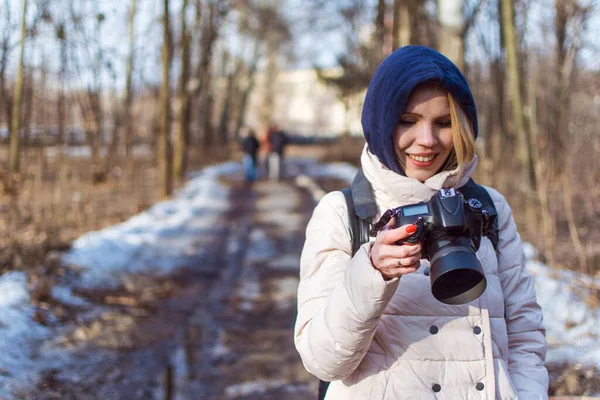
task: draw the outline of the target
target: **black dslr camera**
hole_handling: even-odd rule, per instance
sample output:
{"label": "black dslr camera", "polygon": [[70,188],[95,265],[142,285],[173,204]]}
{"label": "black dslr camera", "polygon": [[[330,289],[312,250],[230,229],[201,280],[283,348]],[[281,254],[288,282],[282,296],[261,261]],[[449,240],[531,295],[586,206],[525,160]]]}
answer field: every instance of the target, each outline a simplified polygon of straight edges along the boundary
{"label": "black dslr camera", "polygon": [[442,189],[428,201],[387,210],[382,217],[373,227],[371,234],[378,232],[394,216],[394,228],[407,224],[414,224],[418,228],[411,236],[397,244],[415,243],[422,242],[422,256],[430,261],[430,277],[432,294],[438,300],[447,304],[463,304],[472,301],[480,296],[486,288],[486,279],[481,265],[475,254],[480,245],[481,237],[494,231],[494,221],[498,217],[493,206],[485,205],[476,198],[465,199],[462,194],[452,189]]}

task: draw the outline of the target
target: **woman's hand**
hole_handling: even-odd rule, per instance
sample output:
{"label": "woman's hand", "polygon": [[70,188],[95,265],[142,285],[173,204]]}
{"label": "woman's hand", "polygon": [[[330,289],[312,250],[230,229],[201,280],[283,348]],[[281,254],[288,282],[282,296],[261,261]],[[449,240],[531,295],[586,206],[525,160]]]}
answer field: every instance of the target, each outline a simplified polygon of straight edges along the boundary
{"label": "woman's hand", "polygon": [[[384,229],[379,232],[374,243],[371,248],[370,254],[370,258],[373,265],[382,275],[384,279],[389,280],[410,273],[414,272],[420,267],[421,251],[421,244],[407,245],[395,245],[397,241],[407,238],[417,230],[415,225],[409,224],[393,229]],[[385,227],[393,226],[393,219]]]}

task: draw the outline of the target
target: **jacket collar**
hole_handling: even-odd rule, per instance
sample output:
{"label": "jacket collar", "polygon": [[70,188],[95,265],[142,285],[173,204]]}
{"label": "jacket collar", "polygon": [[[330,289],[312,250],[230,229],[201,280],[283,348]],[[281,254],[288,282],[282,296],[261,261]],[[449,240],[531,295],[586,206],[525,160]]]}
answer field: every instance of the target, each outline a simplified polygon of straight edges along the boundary
{"label": "jacket collar", "polygon": [[365,144],[361,157],[361,164],[364,175],[371,185],[372,191],[379,210],[377,218],[387,209],[425,201],[429,200],[439,189],[452,187],[457,188],[461,187],[470,179],[478,161],[477,156],[466,165],[462,175],[458,177],[458,168],[450,171],[443,171],[433,176],[424,182],[398,174],[383,165],[375,155],[368,150]]}

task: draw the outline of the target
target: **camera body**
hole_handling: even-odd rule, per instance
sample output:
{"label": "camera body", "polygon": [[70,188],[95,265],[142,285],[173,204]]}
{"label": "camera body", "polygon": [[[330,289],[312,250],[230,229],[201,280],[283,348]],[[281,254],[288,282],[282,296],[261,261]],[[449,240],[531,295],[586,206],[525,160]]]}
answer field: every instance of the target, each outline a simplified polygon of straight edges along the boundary
{"label": "camera body", "polygon": [[416,225],[417,229],[411,236],[396,244],[422,243],[422,256],[431,262],[430,275],[433,296],[440,301],[449,304],[462,304],[472,301],[482,294],[486,286],[485,274],[475,253],[479,248],[482,237],[494,231],[494,225],[497,215],[493,206],[485,205],[476,198],[465,199],[461,193],[452,188],[439,190],[429,201],[395,208],[391,210],[396,228],[410,223]]}

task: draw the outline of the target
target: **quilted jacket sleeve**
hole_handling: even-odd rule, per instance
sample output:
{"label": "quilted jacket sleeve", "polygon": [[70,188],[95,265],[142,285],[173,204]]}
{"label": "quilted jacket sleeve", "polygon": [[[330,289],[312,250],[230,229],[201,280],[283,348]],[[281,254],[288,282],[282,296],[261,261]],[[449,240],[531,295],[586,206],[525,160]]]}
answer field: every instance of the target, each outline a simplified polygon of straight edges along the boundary
{"label": "quilted jacket sleeve", "polygon": [[536,295],[532,278],[525,268],[525,260],[522,243],[510,208],[503,196],[492,189],[488,189],[495,203],[498,213],[500,231],[498,249],[499,275],[504,295],[505,309],[505,318],[507,326],[509,351],[508,356],[508,364],[509,374],[517,390],[519,398],[532,399],[547,399],[549,379],[547,370],[545,366],[546,344],[542,310],[536,299]]}
{"label": "quilted jacket sleeve", "polygon": [[332,192],[325,196],[316,207],[306,229],[306,239],[301,257],[300,280],[298,291],[298,312],[295,327],[295,344],[305,367],[312,374],[325,381],[339,380],[349,376],[357,367],[366,353],[377,328],[379,318],[398,286],[398,279],[385,282],[379,271],[375,270],[371,264],[369,256],[370,244],[364,244],[352,258],[345,201],[342,192]]}

